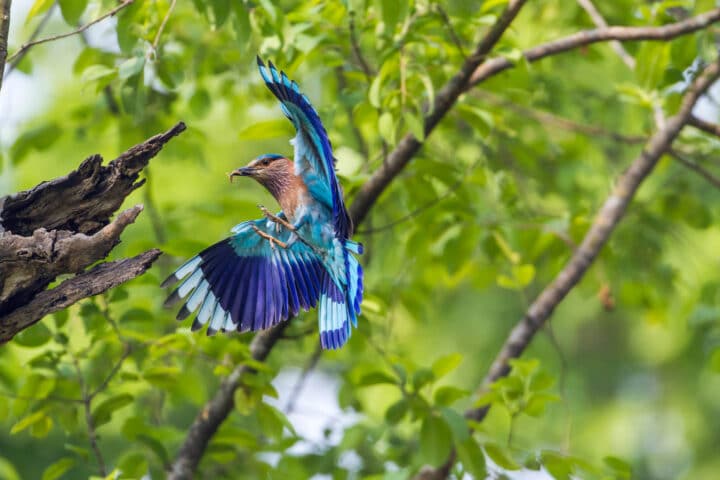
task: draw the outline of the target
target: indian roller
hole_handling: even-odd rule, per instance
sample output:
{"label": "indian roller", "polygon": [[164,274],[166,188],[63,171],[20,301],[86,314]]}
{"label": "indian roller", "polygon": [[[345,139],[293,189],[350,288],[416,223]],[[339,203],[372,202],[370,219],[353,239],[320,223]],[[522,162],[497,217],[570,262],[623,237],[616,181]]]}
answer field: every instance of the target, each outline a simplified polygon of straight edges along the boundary
{"label": "indian roller", "polygon": [[362,245],[351,240],[353,226],[345,206],[341,187],[335,172],[335,160],[327,133],[316,111],[297,85],[269,61],[267,66],[258,56],[257,61],[260,74],[266,85],[279,101],[281,110],[296,128],[296,136],[290,141],[294,148],[294,160],[278,154],[266,154],[253,159],[247,166],[231,171],[229,177],[250,177],[265,187],[278,202],[282,210],[276,216],[260,205],[264,218],[242,222],[232,229],[233,235],[207,248],[180,266],[161,286],[166,287],[181,282],[165,302],[166,307],[184,301],[177,315],[179,321],[198,311],[191,328],[195,331],[207,326],[207,334],[212,335],[219,331],[255,331],[271,327],[319,304],[319,325],[321,346],[326,349],[337,349],[346,343],[351,334],[351,326],[356,327],[363,293],[363,269],[354,255],[362,253]]}

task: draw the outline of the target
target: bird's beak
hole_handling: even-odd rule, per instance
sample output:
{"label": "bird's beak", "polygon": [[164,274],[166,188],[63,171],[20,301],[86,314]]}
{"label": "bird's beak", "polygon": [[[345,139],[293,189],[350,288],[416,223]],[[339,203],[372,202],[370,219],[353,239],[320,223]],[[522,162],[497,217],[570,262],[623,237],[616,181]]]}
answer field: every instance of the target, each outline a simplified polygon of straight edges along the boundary
{"label": "bird's beak", "polygon": [[254,169],[250,167],[243,167],[232,171],[228,175],[230,182],[232,182],[234,176],[252,176],[254,171]]}

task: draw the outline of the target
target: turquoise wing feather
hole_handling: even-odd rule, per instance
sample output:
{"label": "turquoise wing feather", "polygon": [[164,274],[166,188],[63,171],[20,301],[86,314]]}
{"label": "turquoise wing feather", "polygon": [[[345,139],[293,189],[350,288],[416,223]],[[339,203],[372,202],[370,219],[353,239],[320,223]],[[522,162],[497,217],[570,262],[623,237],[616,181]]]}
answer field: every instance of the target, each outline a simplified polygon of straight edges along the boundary
{"label": "turquoise wing feather", "polygon": [[332,211],[334,227],[337,238],[348,239],[352,232],[352,223],[345,207],[341,188],[336,176],[331,144],[324,127],[317,113],[305,95],[301,93],[297,84],[286,76],[284,72],[279,72],[270,61],[267,66],[258,56],[257,61],[260,73],[267,86],[280,102],[283,113],[291,120],[296,130],[296,136],[293,140],[295,151],[295,164],[296,174],[301,175],[312,196]]}
{"label": "turquoise wing feather", "polygon": [[294,242],[286,248],[273,246],[254,231],[253,227],[282,241],[289,242],[291,233],[284,229],[277,231],[274,224],[263,219],[241,223],[233,229],[234,235],[209,247],[185,263],[162,284],[166,286],[182,281],[165,302],[167,307],[185,301],[177,316],[178,320],[183,320],[194,312],[198,312],[192,326],[194,331],[208,325],[207,334],[211,335],[218,331],[254,331],[267,328],[296,315],[301,309],[308,310],[317,304],[327,272],[320,259],[312,249],[301,242]]}

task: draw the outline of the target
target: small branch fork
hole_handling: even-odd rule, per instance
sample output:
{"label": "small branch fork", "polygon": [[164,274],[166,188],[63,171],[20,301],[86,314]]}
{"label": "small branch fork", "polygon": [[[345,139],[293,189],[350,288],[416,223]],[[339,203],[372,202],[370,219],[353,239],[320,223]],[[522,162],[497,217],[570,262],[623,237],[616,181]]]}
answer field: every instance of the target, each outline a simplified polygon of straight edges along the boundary
{"label": "small branch fork", "polygon": [[82,33],[89,28],[105,19],[115,15],[122,10],[134,3],[135,0],[124,0],[121,4],[97,18],[83,25],[72,31],[61,34],[55,35],[32,41],[24,44],[6,60],[9,62],[13,62],[15,58],[23,54],[25,51],[34,46],[65,38]]}

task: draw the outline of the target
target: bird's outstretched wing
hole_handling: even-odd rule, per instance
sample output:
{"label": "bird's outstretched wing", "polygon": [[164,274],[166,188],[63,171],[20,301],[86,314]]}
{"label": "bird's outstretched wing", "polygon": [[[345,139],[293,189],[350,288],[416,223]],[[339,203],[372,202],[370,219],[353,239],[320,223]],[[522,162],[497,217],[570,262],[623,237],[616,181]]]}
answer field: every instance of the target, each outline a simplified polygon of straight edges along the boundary
{"label": "bird's outstretched wing", "polygon": [[[308,310],[320,303],[320,329],[323,348],[340,348],[350,336],[350,324],[357,322],[353,312],[359,310],[359,304],[353,309],[347,308],[345,296],[335,283],[315,251],[301,241],[290,242],[291,232],[283,228],[277,229],[273,223],[262,219],[240,223],[233,229],[234,235],[211,246],[180,266],[161,286],[166,287],[181,282],[164,303],[168,308],[182,301],[183,305],[177,315],[179,321],[198,311],[191,328],[195,331],[208,325],[207,332],[209,336],[219,331],[255,331],[268,328],[297,315],[301,309]],[[272,244],[257,231],[285,243],[286,247]],[[354,277],[353,291],[359,291],[358,296],[362,294],[358,278]]]}
{"label": "bird's outstretched wing", "polygon": [[296,174],[301,175],[311,194],[319,201],[332,210],[336,237],[345,240],[352,234],[352,224],[344,204],[342,192],[335,173],[332,148],[325,129],[317,113],[305,95],[301,93],[297,84],[289,79],[284,72],[279,72],[270,61],[267,66],[258,56],[257,61],[260,73],[267,86],[280,102],[283,113],[293,122],[297,132],[293,142],[295,149],[295,166]]}
{"label": "bird's outstretched wing", "polygon": [[252,227],[283,242],[288,242],[291,232],[284,229],[278,231],[264,219],[241,223],[233,229],[234,235],[211,246],[183,264],[163,283],[164,287],[183,280],[166,301],[166,306],[170,306],[184,299],[184,304],[177,315],[178,320],[183,320],[197,309],[198,313],[191,328],[196,331],[208,323],[208,335],[213,334],[219,330],[254,331],[267,328],[296,315],[302,309],[307,310],[315,306],[321,294],[320,287],[326,273],[320,260],[311,248],[300,242],[295,242],[285,248],[274,245],[257,233]]}

